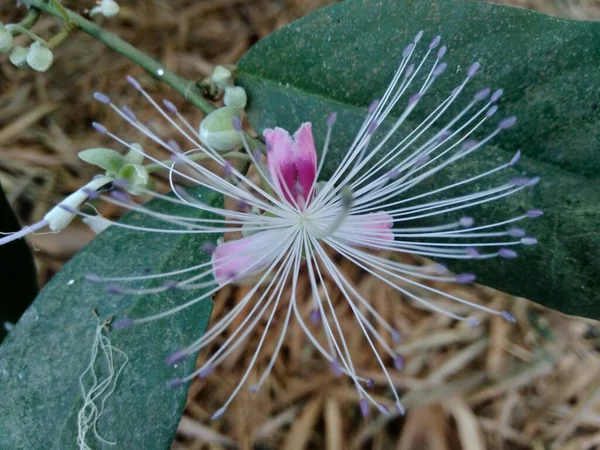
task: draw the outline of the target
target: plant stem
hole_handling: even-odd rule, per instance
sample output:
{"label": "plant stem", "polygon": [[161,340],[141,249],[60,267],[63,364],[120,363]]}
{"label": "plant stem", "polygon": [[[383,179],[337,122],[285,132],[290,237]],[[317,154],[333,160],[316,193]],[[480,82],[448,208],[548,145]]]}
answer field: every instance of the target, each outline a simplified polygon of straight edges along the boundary
{"label": "plant stem", "polygon": [[36,24],[39,18],[40,14],[39,10],[35,9],[30,9],[28,15],[17,25],[19,25],[24,28],[29,30],[30,29]]}
{"label": "plant stem", "polygon": [[35,8],[60,18],[64,18],[63,14],[65,11],[70,21],[76,26],[89,35],[99,40],[115,51],[125,56],[144,69],[156,79],[165,83],[182,95],[185,99],[193,104],[207,114],[215,109],[203,96],[200,89],[195,82],[186,79],[168,70],[163,64],[140,51],[125,41],[113,34],[105,30],[71,10],[63,7],[61,12],[46,0],[29,0],[30,7]]}
{"label": "plant stem", "polygon": [[43,39],[38,36],[26,28],[18,24],[9,24],[4,27],[8,31],[14,36],[19,35],[25,35],[33,41],[37,41],[47,46],[48,43]]}

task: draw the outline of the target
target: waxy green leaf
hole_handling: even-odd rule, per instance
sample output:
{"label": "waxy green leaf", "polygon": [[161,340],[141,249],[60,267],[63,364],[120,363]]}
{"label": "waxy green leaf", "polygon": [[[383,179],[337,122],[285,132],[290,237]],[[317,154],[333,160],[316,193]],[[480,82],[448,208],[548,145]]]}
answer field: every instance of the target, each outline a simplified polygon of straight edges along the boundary
{"label": "waxy green leaf", "polygon": [[[61,449],[76,448],[77,430],[77,414],[83,403],[78,380],[89,363],[97,320],[93,313],[95,308],[104,319],[113,315],[141,317],[164,311],[198,297],[207,291],[199,290],[169,290],[159,294],[133,295],[115,295],[107,293],[105,284],[86,281],[85,276],[91,273],[106,276],[134,276],[161,273],[197,265],[211,258],[200,249],[205,242],[215,243],[219,236],[215,234],[177,234],[140,232],[111,226],[104,231],[66,265],[45,287],[0,348],[0,428],[2,436],[0,447],[9,449]],[[111,331],[109,335],[113,345],[127,353],[129,360],[98,424],[98,431],[105,439],[118,442],[116,447],[104,446],[94,439],[90,430],[88,443],[92,448],[167,449],[171,443],[185,404],[187,388],[167,388],[168,380],[189,374],[193,369],[196,358],[191,357],[173,366],[166,365],[165,358],[171,353],[189,344],[205,332],[213,304],[206,299],[180,313],[149,323]],[[160,213],[214,218],[191,208],[183,208],[164,201],[152,201],[148,206]],[[222,196],[202,187],[188,190],[198,199],[213,206],[222,206]],[[126,223],[165,228],[165,223],[134,212],[122,219]],[[163,278],[152,282],[138,282],[121,285],[135,287],[161,286],[172,278]]]}
{"label": "waxy green leaf", "polygon": [[444,58],[450,67],[411,115],[404,131],[420,123],[463,79],[470,64],[477,60],[483,67],[469,86],[463,105],[479,90],[487,87],[505,89],[505,94],[500,102],[500,113],[505,116],[518,115],[517,126],[501,135],[476,156],[427,182],[424,188],[441,187],[510,160],[519,147],[524,155],[519,166],[505,176],[540,175],[543,179],[533,190],[473,211],[472,215],[481,224],[512,217],[534,207],[544,209],[545,216],[520,224],[541,243],[534,247],[520,247],[518,259],[475,261],[449,266],[459,271],[467,267],[477,274],[479,282],[568,313],[600,319],[600,146],[598,137],[600,129],[600,23],[567,21],[520,9],[460,0],[411,1],[407,0],[348,0],[297,21],[257,44],[238,64],[237,82],[248,91],[250,121],[257,130],[277,126],[293,131],[304,121],[313,122],[317,144],[323,141],[326,117],[332,112],[338,112],[338,121],[334,129],[331,151],[322,178],[332,173],[349,147],[366,112],[367,105],[383,93],[399,62],[404,48],[422,28],[425,32],[421,52],[438,33],[449,50]]}

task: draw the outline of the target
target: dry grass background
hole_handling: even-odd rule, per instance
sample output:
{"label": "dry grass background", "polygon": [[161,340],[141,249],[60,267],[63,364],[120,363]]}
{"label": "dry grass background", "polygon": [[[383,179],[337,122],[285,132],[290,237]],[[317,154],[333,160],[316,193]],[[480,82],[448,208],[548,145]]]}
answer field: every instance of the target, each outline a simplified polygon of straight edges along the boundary
{"label": "dry grass background", "polygon": [[[322,448],[330,450],[350,448],[399,449],[559,449],[580,450],[600,448],[600,329],[597,322],[568,317],[481,286],[452,288],[467,298],[511,311],[519,321],[514,326],[498,318],[481,316],[481,325],[473,329],[424,310],[398,296],[372,277],[341,261],[340,266],[357,287],[404,336],[398,350],[406,357],[406,369],[392,376],[409,410],[406,417],[360,416],[355,392],[346,380],[335,379],[328,366],[304,339],[298,326],[292,326],[281,357],[264,389],[255,395],[243,390],[224,418],[214,422],[207,420],[236,384],[250,356],[241,347],[210,378],[193,382],[173,449],[222,449],[231,448],[282,449]],[[45,75],[16,69],[0,60],[0,179],[24,223],[37,221],[52,204],[88,180],[94,171],[77,161],[77,151],[104,143],[89,127],[93,119],[120,127],[91,97],[99,89],[132,106],[140,116],[151,118],[152,114],[126,86],[125,75],[143,75],[139,68],[83,34],[76,34],[57,50],[55,66]],[[234,63],[252,44],[288,22],[330,2],[322,0],[156,0],[122,2],[122,14],[104,25],[141,49],[163,60],[169,68],[189,78],[203,78],[219,63]],[[32,237],[41,283],[47,281],[61,265],[93,237],[87,227],[77,224],[59,234]],[[600,1],[498,0],[574,18],[600,18]],[[386,387],[366,344],[356,333],[347,333],[356,363],[375,379],[374,391],[386,404]],[[246,287],[224,288],[215,298],[214,319],[243,297]],[[203,116],[163,86],[154,85],[152,89],[176,102],[193,122],[198,123]],[[24,13],[15,9],[13,0],[0,3],[0,21],[17,21]],[[354,323],[350,312],[337,297],[342,326],[352,331]],[[57,30],[57,20],[44,16],[36,28],[41,33]],[[309,308],[307,278],[303,278],[299,290]],[[78,9],[91,6],[81,1],[64,0],[65,5]],[[100,212],[112,217],[120,213],[104,204]],[[253,347],[261,327],[248,339],[247,348]]]}

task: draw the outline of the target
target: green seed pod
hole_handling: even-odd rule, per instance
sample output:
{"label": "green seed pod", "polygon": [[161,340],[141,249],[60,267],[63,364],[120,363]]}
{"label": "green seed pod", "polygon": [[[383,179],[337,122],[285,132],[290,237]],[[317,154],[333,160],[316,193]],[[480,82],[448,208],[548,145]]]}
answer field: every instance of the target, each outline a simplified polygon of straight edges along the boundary
{"label": "green seed pod", "polygon": [[51,50],[46,47],[41,43],[36,41],[37,42],[32,43],[27,54],[27,64],[33,69],[39,72],[44,72],[48,70],[52,64],[53,60],[53,55]]}
{"label": "green seed pod", "polygon": [[226,87],[224,96],[223,100],[225,105],[231,107],[242,110],[246,107],[247,101],[247,97],[244,87]]}
{"label": "green seed pod", "polygon": [[12,50],[9,56],[9,59],[12,64],[20,68],[25,66],[27,62],[26,61],[28,50],[27,48],[20,46],[15,46]]}
{"label": "green seed pod", "polygon": [[224,107],[212,112],[204,118],[200,125],[199,134],[203,143],[215,150],[221,152],[227,152],[241,146],[242,142],[240,132],[234,129],[232,121],[237,115],[237,109],[229,107]]}
{"label": "green seed pod", "polygon": [[6,54],[10,53],[13,47],[13,38],[12,33],[7,30],[2,26],[0,26],[0,54]]}

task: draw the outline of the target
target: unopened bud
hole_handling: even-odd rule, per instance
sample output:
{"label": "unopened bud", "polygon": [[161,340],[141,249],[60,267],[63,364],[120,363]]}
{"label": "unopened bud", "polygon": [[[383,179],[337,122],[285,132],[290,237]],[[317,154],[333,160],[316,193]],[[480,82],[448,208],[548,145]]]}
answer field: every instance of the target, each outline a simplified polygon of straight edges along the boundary
{"label": "unopened bud", "polygon": [[100,4],[94,7],[90,12],[90,17],[95,15],[100,14],[108,18],[114,17],[118,15],[120,11],[120,8],[117,2],[113,0],[101,0]]}
{"label": "unopened bud", "polygon": [[9,57],[10,62],[17,67],[21,68],[25,66],[27,62],[28,49],[24,47],[20,46],[15,46],[12,50]]}
{"label": "unopened bud", "polygon": [[6,54],[10,53],[13,47],[13,37],[11,32],[7,30],[0,24],[0,54]]}
{"label": "unopened bud", "polygon": [[229,87],[229,86],[225,88],[225,92],[223,100],[225,105],[229,107],[235,108],[241,110],[245,108],[247,103],[247,96],[244,88],[240,87]]}
{"label": "unopened bud", "polygon": [[48,223],[49,228],[53,231],[60,231],[70,224],[77,214],[77,212],[81,206],[89,197],[89,191],[96,191],[111,181],[110,177],[100,177],[92,180],[86,185],[63,200],[60,204],[56,206],[47,213],[44,218]]}
{"label": "unopened bud", "polygon": [[202,142],[217,151],[222,152],[230,151],[242,145],[242,139],[239,132],[234,129],[233,120],[237,113],[236,109],[229,107],[224,107],[214,111],[207,115],[201,123],[199,132]]}
{"label": "unopened bud", "polygon": [[224,89],[229,85],[232,79],[232,72],[224,66],[219,65],[215,67],[211,76],[211,81],[216,85]]}
{"label": "unopened bud", "polygon": [[40,72],[44,72],[48,70],[52,64],[53,60],[53,55],[51,50],[46,47],[40,42],[36,41],[30,45],[27,55],[26,59],[27,63],[30,67],[36,71]]}

